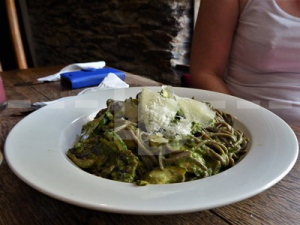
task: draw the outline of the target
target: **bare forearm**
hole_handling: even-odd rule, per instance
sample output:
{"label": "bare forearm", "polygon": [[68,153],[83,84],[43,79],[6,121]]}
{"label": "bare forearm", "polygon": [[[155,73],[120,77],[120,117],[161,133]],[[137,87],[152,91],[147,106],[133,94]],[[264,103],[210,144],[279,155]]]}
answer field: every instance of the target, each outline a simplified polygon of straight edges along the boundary
{"label": "bare forearm", "polygon": [[230,94],[230,92],[222,78],[221,78],[216,75],[205,73],[207,74],[195,73],[191,72],[191,84],[193,88],[197,88],[207,90],[223,93],[228,94]]}
{"label": "bare forearm", "polygon": [[230,93],[223,79],[224,74],[228,63],[233,38],[234,38],[235,29],[239,15],[239,0],[202,0],[193,37],[190,61],[190,66],[191,82],[193,87],[229,94]]}

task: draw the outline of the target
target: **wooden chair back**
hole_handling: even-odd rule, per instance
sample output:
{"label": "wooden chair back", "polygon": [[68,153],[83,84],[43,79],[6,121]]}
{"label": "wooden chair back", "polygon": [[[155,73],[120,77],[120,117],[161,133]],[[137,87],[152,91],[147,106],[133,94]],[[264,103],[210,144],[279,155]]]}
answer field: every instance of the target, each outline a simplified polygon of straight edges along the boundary
{"label": "wooden chair back", "polygon": [[25,53],[22,39],[20,29],[18,17],[17,13],[15,0],[5,0],[8,19],[11,35],[13,46],[15,53],[16,58],[18,67],[20,69],[27,69],[28,67]]}

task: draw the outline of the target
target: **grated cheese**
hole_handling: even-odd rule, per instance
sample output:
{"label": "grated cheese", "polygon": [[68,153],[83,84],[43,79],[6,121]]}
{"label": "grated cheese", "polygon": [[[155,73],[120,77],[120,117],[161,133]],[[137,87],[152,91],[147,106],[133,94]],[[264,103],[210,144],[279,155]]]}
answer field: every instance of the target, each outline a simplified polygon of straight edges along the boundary
{"label": "grated cheese", "polygon": [[[215,112],[210,109],[206,104],[192,99],[186,98],[182,98],[172,94],[172,97],[164,97],[159,93],[144,88],[141,93],[139,103],[140,101],[139,116],[139,121],[143,121],[145,125],[146,130],[151,133],[159,132],[167,136],[186,135],[191,133],[192,122],[200,122],[204,126],[208,126],[213,120],[215,116]],[[173,122],[178,111],[183,112],[183,117],[175,123]]]}

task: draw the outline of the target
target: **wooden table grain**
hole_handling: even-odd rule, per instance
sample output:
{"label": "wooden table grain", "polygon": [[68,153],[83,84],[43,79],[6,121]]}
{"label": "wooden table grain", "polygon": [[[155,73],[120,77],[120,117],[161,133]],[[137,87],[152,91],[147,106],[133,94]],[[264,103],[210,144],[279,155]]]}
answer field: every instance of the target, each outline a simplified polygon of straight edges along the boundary
{"label": "wooden table grain", "polygon": [[[300,163],[298,159],[295,165],[288,175],[275,185],[267,190],[255,196],[237,203],[226,206],[200,212],[171,215],[150,216],[118,214],[96,211],[76,206],[54,199],[43,194],[32,188],[19,179],[11,170],[8,166],[4,158],[0,168],[0,225],[27,224],[55,224],[60,225],[73,224],[98,224],[102,225],[121,224],[141,224],[145,225],[150,224],[170,224],[174,225],[181,224],[265,224],[288,224],[300,224]],[[37,84],[36,79],[59,71],[60,67],[50,67],[4,72],[0,73],[3,79],[6,92],[9,103],[7,108],[0,112],[0,151],[3,152],[4,145],[6,137],[13,127],[31,111],[31,104],[35,102],[54,100],[61,97],[76,95],[81,89],[72,90],[62,87],[59,82],[39,84]],[[157,86],[161,84],[151,80],[135,75],[127,73],[126,81],[131,87],[136,86]],[[300,138],[300,127],[292,127],[299,140]]]}

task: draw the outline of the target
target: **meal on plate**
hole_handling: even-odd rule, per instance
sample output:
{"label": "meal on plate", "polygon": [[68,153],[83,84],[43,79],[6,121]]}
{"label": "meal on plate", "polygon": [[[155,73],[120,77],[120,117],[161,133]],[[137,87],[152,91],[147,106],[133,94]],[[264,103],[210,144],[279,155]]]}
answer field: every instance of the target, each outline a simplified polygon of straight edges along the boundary
{"label": "meal on plate", "polygon": [[133,183],[141,186],[149,184],[164,184],[191,181],[215,175],[230,168],[240,161],[247,151],[248,138],[240,131],[233,127],[233,117],[229,114],[213,108],[210,104],[195,100],[191,98],[180,97],[174,94],[171,86],[163,86],[161,92],[155,92],[145,88],[134,98],[130,98],[123,101],[119,101],[111,99],[107,100],[107,107],[99,111],[93,120],[83,125],[80,137],[74,147],[68,150],[67,155],[77,166],[88,172],[101,177],[117,181]]}

